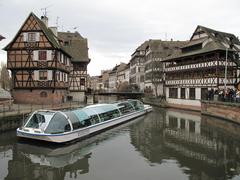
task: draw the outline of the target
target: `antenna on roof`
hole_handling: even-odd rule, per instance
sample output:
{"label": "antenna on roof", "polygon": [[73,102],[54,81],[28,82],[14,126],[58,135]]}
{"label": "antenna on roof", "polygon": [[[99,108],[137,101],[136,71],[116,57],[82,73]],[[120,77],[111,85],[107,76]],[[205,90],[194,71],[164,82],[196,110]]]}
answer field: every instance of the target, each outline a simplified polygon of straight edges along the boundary
{"label": "antenna on roof", "polygon": [[41,8],[42,13],[43,11],[43,16],[46,16],[47,18],[47,15],[48,11],[49,13],[48,8],[52,6],[53,5],[49,5],[49,6]]}
{"label": "antenna on roof", "polygon": [[59,24],[59,18],[61,17],[57,16],[56,19],[56,25],[57,29],[59,26],[58,22]]}

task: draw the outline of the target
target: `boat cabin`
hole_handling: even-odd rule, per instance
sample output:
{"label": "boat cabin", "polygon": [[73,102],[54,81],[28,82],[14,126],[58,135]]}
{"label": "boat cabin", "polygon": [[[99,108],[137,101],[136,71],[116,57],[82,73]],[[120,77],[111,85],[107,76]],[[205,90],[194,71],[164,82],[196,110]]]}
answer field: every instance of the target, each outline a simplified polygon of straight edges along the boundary
{"label": "boat cabin", "polygon": [[99,104],[88,106],[84,108],[65,111],[52,111],[40,110],[35,112],[31,115],[29,117],[25,124],[21,129],[24,131],[33,133],[56,134],[60,134],[69,132],[73,131],[90,126],[94,126],[101,123],[105,123],[106,121],[110,121],[117,118],[126,116],[132,113],[142,111],[144,110],[144,106],[142,102],[138,100],[128,100],[124,101],[110,104]]}

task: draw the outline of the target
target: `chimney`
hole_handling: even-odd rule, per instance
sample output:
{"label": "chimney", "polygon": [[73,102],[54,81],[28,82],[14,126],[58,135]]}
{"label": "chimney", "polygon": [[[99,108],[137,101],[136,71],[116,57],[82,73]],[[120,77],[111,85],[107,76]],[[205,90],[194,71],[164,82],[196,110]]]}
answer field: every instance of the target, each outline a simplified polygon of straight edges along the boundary
{"label": "chimney", "polygon": [[48,26],[48,17],[46,16],[41,16],[42,23],[43,22],[46,26],[47,28]]}
{"label": "chimney", "polygon": [[56,37],[57,37],[58,32],[57,31],[57,27],[49,27],[50,30],[51,28],[51,30]]}

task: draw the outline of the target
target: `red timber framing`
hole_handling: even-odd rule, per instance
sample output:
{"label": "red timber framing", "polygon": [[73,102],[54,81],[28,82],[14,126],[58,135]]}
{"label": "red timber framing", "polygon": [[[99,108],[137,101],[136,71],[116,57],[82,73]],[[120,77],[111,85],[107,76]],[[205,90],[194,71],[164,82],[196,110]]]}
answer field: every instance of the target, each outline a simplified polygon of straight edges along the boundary
{"label": "red timber framing", "polygon": [[[217,88],[224,85],[226,57],[226,51],[216,51],[206,54],[199,54],[194,56],[188,57],[179,58],[174,60],[166,61],[165,64],[165,71],[166,75],[165,84],[170,87],[172,86],[187,87],[215,87]],[[227,85],[232,86],[236,84],[239,77],[237,70],[238,70],[237,66],[231,58],[232,58],[231,52],[228,53],[227,70]]]}
{"label": "red timber framing", "polygon": [[[70,71],[71,66],[70,61],[70,56],[66,53],[60,48],[55,46],[57,45],[52,43],[54,42],[58,43],[53,34],[32,12],[22,26],[13,40],[5,49],[7,52],[7,67],[11,70],[13,79],[13,89],[27,89],[31,90],[36,89],[51,89],[54,93],[54,90],[59,89],[63,89],[67,90],[69,86],[68,82],[68,78]],[[39,77],[42,72],[40,71],[45,71],[46,75],[45,79]],[[41,55],[39,54],[44,51]],[[44,59],[42,58],[47,57]]]}

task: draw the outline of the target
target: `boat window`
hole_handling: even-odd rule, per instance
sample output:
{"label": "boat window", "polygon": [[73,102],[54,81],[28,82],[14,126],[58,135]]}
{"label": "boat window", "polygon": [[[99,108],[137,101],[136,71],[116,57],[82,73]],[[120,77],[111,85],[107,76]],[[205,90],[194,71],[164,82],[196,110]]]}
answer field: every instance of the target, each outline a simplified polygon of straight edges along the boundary
{"label": "boat window", "polygon": [[101,119],[101,121],[105,121],[119,117],[120,115],[119,111],[117,109],[107,112],[103,113],[99,115]]}
{"label": "boat window", "polygon": [[37,114],[34,114],[26,125],[25,127],[32,128],[39,128],[39,126],[43,123],[45,123],[45,119],[44,115],[36,113]]}
{"label": "boat window", "polygon": [[39,111],[35,113],[31,116],[30,114],[29,118],[31,118],[27,123],[25,126],[25,127],[30,128],[34,128],[44,130],[46,126],[52,117],[54,113],[52,112],[43,112]]}
{"label": "boat window", "polygon": [[92,115],[94,116],[91,116],[91,122],[92,124],[96,124],[100,122],[99,119],[100,118],[96,115]]}
{"label": "boat window", "polygon": [[52,117],[52,118],[49,123],[48,127],[46,128],[45,133],[54,134],[62,133],[70,131],[71,129],[70,125],[68,121],[64,115],[58,112]]}
{"label": "boat window", "polygon": [[72,124],[73,128],[73,130],[79,129],[79,128],[83,127],[82,123],[81,123],[75,113],[74,113],[70,111],[71,112],[65,112],[65,113],[69,118]]}
{"label": "boat window", "polygon": [[144,106],[142,102],[138,100],[129,100],[128,102],[130,103],[134,106],[135,110],[143,110],[144,108]]}
{"label": "boat window", "polygon": [[119,104],[118,105],[119,109],[122,114],[127,114],[133,112],[134,110],[132,105],[126,102],[124,102]]}

